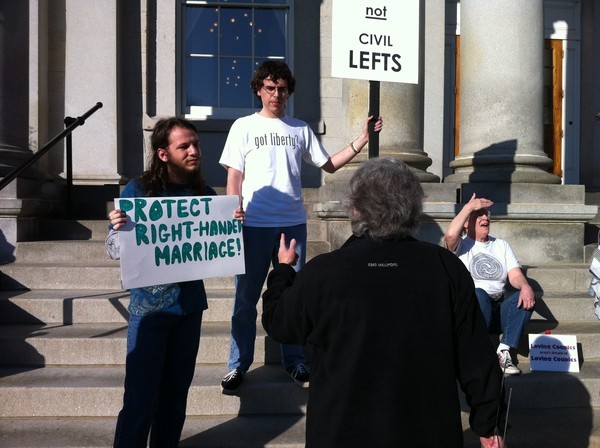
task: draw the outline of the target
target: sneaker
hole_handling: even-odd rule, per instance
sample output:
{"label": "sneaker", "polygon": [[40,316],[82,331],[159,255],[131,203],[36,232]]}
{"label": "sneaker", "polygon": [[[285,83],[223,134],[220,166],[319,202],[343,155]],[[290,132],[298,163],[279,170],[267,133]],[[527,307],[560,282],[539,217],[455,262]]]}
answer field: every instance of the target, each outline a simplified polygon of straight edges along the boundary
{"label": "sneaker", "polygon": [[499,364],[500,362],[500,367],[503,371],[503,373],[510,375],[517,375],[522,373],[520,369],[513,363],[509,350],[501,350],[498,354]]}
{"label": "sneaker", "polygon": [[290,375],[294,382],[296,384],[301,387],[305,388],[309,388],[310,370],[304,363],[300,363],[286,368],[286,372]]}
{"label": "sneaker", "polygon": [[222,393],[226,395],[235,395],[242,383],[244,379],[245,373],[238,369],[232,369],[228,374],[224,376],[221,383]]}

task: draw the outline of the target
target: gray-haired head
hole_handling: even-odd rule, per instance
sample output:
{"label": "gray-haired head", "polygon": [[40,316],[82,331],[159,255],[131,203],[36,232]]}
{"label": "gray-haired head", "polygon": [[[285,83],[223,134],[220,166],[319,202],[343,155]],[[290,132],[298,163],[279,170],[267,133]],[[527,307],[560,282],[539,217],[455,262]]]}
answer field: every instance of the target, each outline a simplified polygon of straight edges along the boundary
{"label": "gray-haired head", "polygon": [[373,158],[362,164],[350,180],[349,207],[349,213],[353,233],[358,236],[366,236],[379,240],[407,237],[417,228],[422,209],[423,190],[417,177],[402,161],[389,158]]}

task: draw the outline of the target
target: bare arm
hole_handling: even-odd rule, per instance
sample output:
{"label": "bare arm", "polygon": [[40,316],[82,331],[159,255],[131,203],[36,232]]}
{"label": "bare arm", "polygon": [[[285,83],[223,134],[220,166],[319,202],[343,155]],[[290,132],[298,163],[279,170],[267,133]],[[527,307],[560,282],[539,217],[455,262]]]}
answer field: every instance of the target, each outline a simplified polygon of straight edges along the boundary
{"label": "bare arm", "polygon": [[[369,137],[369,129],[368,131],[369,124],[374,118],[373,116],[369,116],[365,122],[360,136],[344,148],[329,158],[329,159],[321,168],[328,173],[333,173],[345,165],[355,157],[364,147],[368,143]],[[374,128],[374,132],[381,132],[383,125],[383,121],[380,116],[375,123]]]}
{"label": "bare arm", "polygon": [[227,176],[226,195],[237,195],[239,199],[239,207],[235,210],[234,215],[235,218],[244,221],[245,215],[243,208],[243,203],[241,194],[242,190],[243,173],[236,169],[231,167],[227,167]]}
{"label": "bare arm", "polygon": [[457,249],[461,236],[463,230],[468,220],[471,213],[478,210],[486,208],[494,204],[492,201],[484,198],[477,198],[474,192],[468,203],[465,204],[461,210],[451,222],[446,231],[444,237],[446,248],[453,252]]}
{"label": "bare arm", "polygon": [[110,221],[110,230],[105,240],[105,250],[111,259],[116,260],[120,258],[120,243],[118,235],[118,230],[124,226],[127,220],[126,214],[119,209],[115,209],[110,212],[108,216]]}
{"label": "bare arm", "polygon": [[521,269],[517,267],[512,269],[508,273],[508,280],[512,286],[520,291],[518,305],[516,306],[521,307],[527,310],[532,309],[535,304],[535,296],[533,290],[529,284]]}
{"label": "bare arm", "polygon": [[240,196],[241,201],[242,182],[243,178],[243,173],[235,168],[229,167],[227,169],[227,176],[226,195],[236,195]]}

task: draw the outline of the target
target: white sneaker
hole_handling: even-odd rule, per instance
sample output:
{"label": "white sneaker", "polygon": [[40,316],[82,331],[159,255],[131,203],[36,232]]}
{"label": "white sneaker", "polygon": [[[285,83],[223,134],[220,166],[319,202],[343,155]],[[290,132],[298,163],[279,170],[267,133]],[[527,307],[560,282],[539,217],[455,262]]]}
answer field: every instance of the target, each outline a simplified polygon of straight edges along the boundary
{"label": "white sneaker", "polygon": [[510,375],[517,375],[522,373],[520,369],[513,363],[509,350],[501,350],[498,354],[498,356],[500,367],[505,374]]}

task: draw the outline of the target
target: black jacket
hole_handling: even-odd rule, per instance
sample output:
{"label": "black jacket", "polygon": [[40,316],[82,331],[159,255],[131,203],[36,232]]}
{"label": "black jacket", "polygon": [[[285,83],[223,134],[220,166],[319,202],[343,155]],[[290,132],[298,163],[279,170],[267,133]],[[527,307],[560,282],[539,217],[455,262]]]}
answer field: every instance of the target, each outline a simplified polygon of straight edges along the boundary
{"label": "black jacket", "polygon": [[313,355],[307,414],[306,447],[462,447],[462,431],[457,380],[471,406],[470,421],[472,429],[479,435],[490,435],[496,426],[496,414],[500,407],[503,421],[504,401],[501,391],[502,375],[496,355],[479,309],[471,276],[459,259],[444,248],[410,238],[384,241],[353,237],[341,249],[313,258],[297,275],[289,265],[279,265],[270,274],[264,295],[262,322],[268,334],[281,343],[310,344]]}

